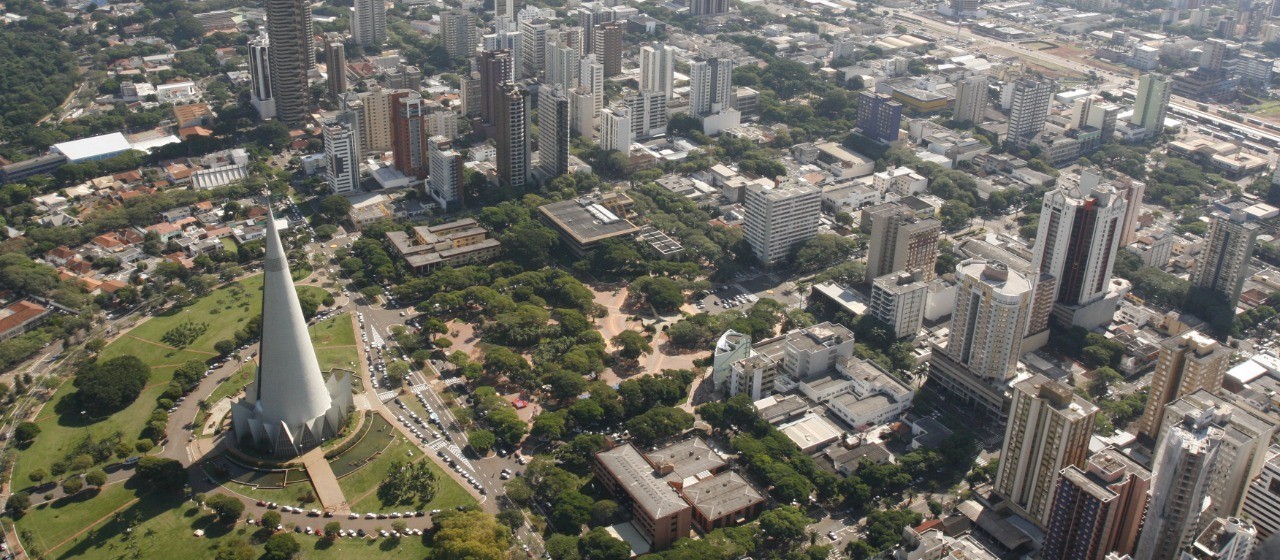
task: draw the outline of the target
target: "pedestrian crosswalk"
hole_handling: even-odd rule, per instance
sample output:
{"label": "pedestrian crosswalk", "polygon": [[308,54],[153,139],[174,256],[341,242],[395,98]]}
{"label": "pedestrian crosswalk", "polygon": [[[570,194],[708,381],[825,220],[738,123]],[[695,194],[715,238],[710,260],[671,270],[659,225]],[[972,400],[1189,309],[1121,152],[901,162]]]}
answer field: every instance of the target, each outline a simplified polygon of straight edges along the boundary
{"label": "pedestrian crosswalk", "polygon": [[428,448],[434,451],[437,451],[442,448],[447,444],[447,441],[442,438],[438,438],[427,445]]}
{"label": "pedestrian crosswalk", "polygon": [[397,392],[393,390],[391,391],[386,391],[378,394],[378,399],[384,403],[392,400],[396,396]]}

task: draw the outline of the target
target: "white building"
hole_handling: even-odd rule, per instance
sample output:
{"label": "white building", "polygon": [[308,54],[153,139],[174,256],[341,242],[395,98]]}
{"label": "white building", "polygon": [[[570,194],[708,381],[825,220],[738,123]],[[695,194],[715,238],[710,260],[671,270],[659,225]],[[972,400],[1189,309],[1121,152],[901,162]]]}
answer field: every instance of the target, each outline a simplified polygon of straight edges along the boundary
{"label": "white building", "polygon": [[674,78],[674,49],[662,43],[642,46],[640,50],[641,57],[640,66],[640,90],[663,92],[668,99],[672,97]]}
{"label": "white building", "polygon": [[1254,522],[1259,538],[1264,539],[1280,532],[1280,446],[1272,445],[1268,450],[1266,462],[1260,474],[1250,484],[1242,506],[1242,513]]}
{"label": "white building", "polygon": [[323,135],[326,163],[326,181],[332,193],[344,195],[352,194],[359,191],[360,181],[358,134],[349,120],[340,118],[327,121],[323,127]]}
{"label": "white building", "polygon": [[[1053,297],[1058,313],[1065,322],[1091,329],[1109,323],[1118,303],[1118,297],[1113,301],[1107,296],[1112,289],[1112,274],[1127,207],[1124,199],[1108,184],[1093,187],[1091,194],[1085,195],[1073,189],[1061,187],[1047,193],[1043,199],[1040,225],[1037,231],[1032,267],[1041,274],[1048,274],[1056,280]],[[1082,310],[1095,304],[1106,308],[1093,314]]]}
{"label": "white building", "polygon": [[730,97],[732,89],[732,79],[733,61],[726,59],[713,58],[709,60],[695,60],[690,64],[691,82],[690,113],[694,115],[703,115],[717,112],[730,106]]}
{"label": "white building", "polygon": [[464,200],[463,183],[463,169],[464,157],[457,151],[453,149],[451,141],[443,136],[436,136],[429,139],[428,144],[429,174],[426,183],[427,194],[438,203],[443,210],[447,211],[451,207],[459,204]]}
{"label": "white building", "polygon": [[387,32],[386,5],[382,0],[354,0],[354,16],[350,19],[352,35],[356,42],[365,47],[379,48],[386,42]]}
{"label": "white building", "polygon": [[634,138],[629,114],[627,107],[619,107],[615,108],[606,108],[600,112],[600,147],[605,150],[617,150],[625,154],[629,152],[631,144]]}
{"label": "white building", "polygon": [[929,286],[919,271],[900,271],[873,279],[870,309],[870,314],[883,322],[891,328],[897,337],[904,338],[914,337],[921,327],[925,313],[929,291]]}
{"label": "white building", "polygon": [[745,228],[746,238],[758,260],[767,266],[777,264],[788,258],[792,249],[817,234],[820,216],[821,194],[819,190],[810,186],[794,185],[770,189],[753,183],[746,188],[746,211]]}
{"label": "white building", "polygon": [[661,92],[641,92],[629,95],[625,99],[631,122],[632,135],[639,140],[663,135],[666,133],[669,115],[668,110],[668,101]]}
{"label": "white building", "polygon": [[263,120],[275,117],[275,103],[271,85],[269,57],[269,39],[265,31],[251,40],[249,47],[249,70],[251,78],[251,93],[250,102]]}
{"label": "white building", "polygon": [[873,174],[873,184],[880,193],[893,193],[903,196],[912,196],[927,192],[928,179],[908,167],[898,167]]}
{"label": "white building", "polygon": [[197,100],[199,97],[199,91],[194,82],[190,81],[185,81],[173,83],[163,84],[156,87],[156,93],[157,101],[163,103],[177,103]]}

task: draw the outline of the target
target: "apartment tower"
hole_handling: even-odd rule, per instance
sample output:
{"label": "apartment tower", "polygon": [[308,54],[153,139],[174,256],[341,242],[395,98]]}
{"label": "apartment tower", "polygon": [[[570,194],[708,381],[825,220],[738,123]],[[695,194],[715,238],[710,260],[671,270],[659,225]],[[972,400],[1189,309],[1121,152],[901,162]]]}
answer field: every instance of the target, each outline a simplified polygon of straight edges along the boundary
{"label": "apartment tower", "polygon": [[498,92],[497,121],[496,125],[498,181],[501,186],[508,189],[523,190],[528,184],[531,168],[531,154],[529,136],[530,121],[529,110],[529,92],[526,88],[510,83],[499,86]]}
{"label": "apartment tower", "polygon": [[1220,296],[1233,308],[1238,304],[1245,280],[1250,274],[1249,265],[1260,229],[1257,223],[1248,222],[1245,212],[1246,203],[1232,203],[1230,214],[1218,211],[1212,213],[1205,246],[1195,266],[1191,279],[1192,287],[1211,291]]}
{"label": "apartment tower", "polygon": [[1045,540],[1040,560],[1104,560],[1108,553],[1124,555],[1134,553],[1148,504],[1152,472],[1114,448],[1108,448],[1091,455],[1085,467],[1069,466],[1062,471],[1058,480],[1051,514],[1045,530]]}
{"label": "apartment tower", "polygon": [[1136,434],[1154,441],[1162,436],[1160,432],[1164,419],[1166,405],[1198,390],[1214,392],[1221,388],[1226,370],[1228,369],[1231,351],[1211,338],[1196,331],[1192,331],[1162,341],[1156,368],[1150,385],[1148,399],[1142,416],[1134,426]]}
{"label": "apartment tower", "polygon": [[903,204],[892,202],[872,207],[867,214],[871,227],[866,276],[869,281],[891,273],[918,270],[922,273],[924,283],[930,281],[935,277],[935,264],[938,254],[938,241],[941,230],[941,223],[931,216],[918,217],[916,211]]}
{"label": "apartment tower", "polygon": [[772,266],[786,260],[795,246],[817,235],[821,209],[821,192],[814,187],[797,185],[773,188],[768,188],[758,184],[749,184],[746,189],[746,207],[745,230],[746,238],[757,259],[766,266]]}
{"label": "apartment tower", "polygon": [[306,120],[311,103],[311,94],[307,75],[314,64],[315,56],[312,34],[310,4],[303,0],[266,0],[267,30],[270,38],[269,61],[271,88],[275,100],[276,118],[287,125],[294,126],[300,125]]}

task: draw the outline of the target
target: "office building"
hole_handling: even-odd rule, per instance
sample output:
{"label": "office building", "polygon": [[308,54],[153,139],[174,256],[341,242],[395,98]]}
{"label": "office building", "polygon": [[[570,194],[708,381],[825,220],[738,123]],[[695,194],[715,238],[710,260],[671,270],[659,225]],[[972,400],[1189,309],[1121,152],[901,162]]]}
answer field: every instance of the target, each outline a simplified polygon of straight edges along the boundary
{"label": "office building", "polygon": [[491,260],[501,253],[501,245],[499,241],[488,236],[488,232],[473,219],[466,219],[430,226],[417,226],[412,228],[412,234],[401,231],[389,231],[386,235],[389,244],[415,274],[427,274],[442,267],[457,267]]}
{"label": "office building", "polygon": [[[1233,517],[1239,514],[1249,485],[1263,470],[1266,463],[1270,442],[1276,431],[1276,421],[1230,392],[1222,396],[1200,389],[1167,405],[1161,432],[1162,436],[1178,425],[1195,419],[1217,429],[1220,442],[1217,459],[1205,493],[1207,499],[1197,531],[1215,517]],[[1159,449],[1163,443],[1158,440],[1154,449]]]}
{"label": "office building", "polygon": [[640,47],[640,76],[639,85],[641,91],[654,91],[663,92],[668,99],[672,97],[674,77],[674,49],[660,42]]}
{"label": "office building", "polygon": [[598,60],[603,66],[604,78],[610,78],[622,73],[621,65],[625,27],[622,22],[607,22],[598,25],[593,29],[592,53],[596,55]]}
{"label": "office building", "polygon": [[1114,140],[1117,120],[1123,108],[1116,104],[1095,100],[1090,106],[1085,124],[1099,131],[1098,145]]}
{"label": "office building", "polygon": [[561,88],[543,86],[538,96],[538,170],[544,183],[568,172],[570,140],[570,101]]}
{"label": "office building", "polygon": [[1084,467],[1089,449],[1089,442],[1098,408],[1073,392],[1069,385],[1036,374],[1012,385],[1012,400],[994,490],[1019,512],[1042,528],[1048,524],[1052,511],[1052,503],[1060,471],[1068,467]]}
{"label": "office building", "polygon": [[913,338],[920,329],[923,320],[929,292],[929,288],[922,271],[917,269],[912,271],[904,271],[887,274],[874,279],[872,283],[872,292],[869,313],[890,327],[897,338]]}
{"label": "office building", "polygon": [[627,107],[617,107],[603,109],[600,114],[600,145],[602,150],[616,150],[625,154],[629,153],[631,144],[634,137],[631,126],[631,121]]}
{"label": "office building", "polygon": [[348,195],[358,192],[360,184],[360,154],[358,140],[359,133],[352,121],[352,115],[348,113],[324,123],[322,132],[326,164],[325,177],[330,191],[334,194]]}
{"label": "office building", "polygon": [[897,141],[900,133],[902,108],[901,104],[893,99],[892,95],[864,91],[859,94],[857,125],[862,135],[877,141],[886,143]]}
{"label": "office building", "polygon": [[407,177],[425,178],[428,172],[427,149],[427,133],[425,123],[426,104],[418,93],[411,92],[406,95],[399,96],[395,105],[392,127],[393,131],[393,148],[394,168]]}
{"label": "office building", "polygon": [[1249,265],[1260,229],[1256,223],[1248,222],[1244,202],[1231,203],[1231,213],[1215,211],[1210,215],[1210,225],[1204,247],[1193,271],[1191,282],[1192,287],[1210,291],[1222,297],[1233,308],[1238,304],[1245,279],[1250,275]]}
{"label": "office building", "polygon": [[1251,520],[1232,518],[1215,518],[1182,554],[1179,560],[1254,560],[1266,557],[1254,555],[1255,549],[1262,543],[1254,524]]}
{"label": "office building", "polygon": [[386,5],[383,0],[354,0],[354,14],[351,20],[351,30],[354,41],[364,47],[378,49],[386,42],[387,34]]}
{"label": "office building", "polygon": [[975,75],[963,79],[956,84],[956,98],[953,119],[958,122],[966,122],[976,124],[983,122],[990,95],[988,78],[984,75]]}
{"label": "office building", "polygon": [[1032,310],[1034,285],[1028,276],[998,261],[968,258],[956,267],[957,287],[949,337],[943,347],[933,345],[928,385],[931,389],[974,407],[989,419],[1004,421],[1007,403],[1005,393],[1017,373],[1016,367]]}
{"label": "office building", "polygon": [[585,195],[572,199],[543,205],[538,208],[541,221],[549,227],[557,231],[562,243],[575,256],[582,257],[606,240],[633,236],[640,231],[639,227],[626,218],[629,209],[633,202],[628,196],[619,192]]}
{"label": "office building", "polygon": [[1045,194],[1042,204],[1042,211],[1033,251],[1032,268],[1039,273],[1054,278],[1052,285],[1041,288],[1051,290],[1056,312],[1061,322],[1091,329],[1110,323],[1120,297],[1107,298],[1112,289],[1112,275],[1127,207],[1126,203],[1109,184],[1100,184],[1085,196],[1082,189],[1059,187]]}
{"label": "office building", "polygon": [[702,115],[713,114],[730,107],[730,98],[733,87],[732,82],[733,61],[728,59],[712,58],[707,60],[695,60],[690,65],[690,113],[694,115]]}
{"label": "office building", "polygon": [[333,41],[327,42],[325,46],[326,50],[327,71],[326,82],[329,96],[336,100],[344,94],[347,88],[345,49],[343,43],[337,41],[338,37],[332,37]]}
{"label": "office building", "polygon": [[483,122],[489,124],[496,124],[501,100],[502,86],[513,81],[514,66],[510,51],[505,50],[483,51],[477,59],[480,75],[480,84],[482,105],[480,115]]}
{"label": "office building", "polygon": [[1023,77],[1012,83],[1012,93],[1008,126],[1008,138],[1016,144],[1021,145],[1043,130],[1049,114],[1055,87],[1054,82]]}
{"label": "office building", "polygon": [[1108,448],[1091,455],[1085,467],[1069,466],[1060,473],[1040,559],[1045,560],[1104,560],[1109,553],[1128,555],[1134,553],[1148,504],[1152,472],[1114,448]]}
{"label": "office building", "polygon": [[669,116],[666,96],[660,92],[642,92],[631,94],[624,98],[631,121],[632,136],[637,139],[646,139],[666,134]]}
{"label": "office building", "polygon": [[1220,389],[1229,363],[1231,351],[1211,338],[1196,331],[1192,331],[1162,341],[1156,368],[1150,386],[1148,399],[1142,417],[1134,424],[1135,434],[1154,440],[1161,437],[1160,431],[1164,418],[1166,405],[1198,390],[1215,391]]}
{"label": "office building", "polygon": [[251,81],[251,92],[250,102],[263,120],[275,118],[275,101],[272,88],[269,51],[270,47],[268,35],[264,32],[251,39],[249,47],[249,70]]}
{"label": "office building", "polygon": [[454,9],[441,14],[441,31],[442,43],[451,58],[468,58],[472,57],[478,44],[476,22],[474,14],[464,9]]}
{"label": "office building", "polygon": [[465,198],[463,186],[464,175],[463,170],[464,156],[453,148],[451,139],[441,136],[435,136],[428,139],[429,176],[426,185],[426,192],[443,210],[447,211],[461,205]]}
{"label": "office building", "polygon": [[340,432],[354,406],[351,389],[351,371],[331,370],[327,379],[321,370],[308,332],[308,328],[290,272],[286,254],[280,239],[274,215],[269,212],[267,218],[262,302],[261,353],[254,380],[246,387],[243,397],[231,406],[234,441],[247,448],[253,448],[277,457],[296,457],[320,445]]}
{"label": "office building", "polygon": [[870,222],[871,231],[866,272],[866,277],[873,280],[885,275],[902,271],[920,271],[924,282],[930,281],[934,278],[941,224],[929,214],[918,216],[916,210],[904,204],[892,202],[871,207],[864,214]]}
{"label": "office building", "polygon": [[1254,521],[1259,539],[1266,539],[1280,532],[1280,446],[1272,445],[1267,453],[1266,461],[1258,477],[1250,483],[1241,510],[1243,515]]}
{"label": "office building", "polygon": [[729,4],[728,0],[688,0],[688,4],[689,8],[688,13],[693,16],[702,16],[723,14],[729,12]]}
{"label": "office building", "polygon": [[314,65],[315,56],[312,33],[310,4],[304,0],[267,0],[265,4],[270,45],[268,49],[271,89],[275,102],[276,118],[287,125],[294,126],[300,125],[306,120],[311,103],[311,93],[307,74]]}
{"label": "office building", "polygon": [[[753,401],[798,388],[801,382],[820,379],[841,367],[852,357],[855,347],[853,333],[842,325],[826,322],[790,331],[782,335],[763,340],[751,346],[747,356],[728,365],[728,372],[715,385],[729,397],[741,394],[749,395]],[[868,396],[876,391],[866,388]]]}
{"label": "office building", "polygon": [[529,106],[529,91],[523,87],[508,83],[498,87],[499,103],[497,108],[496,125],[498,181],[501,187],[520,190],[526,187],[530,178],[531,164],[531,154],[529,134],[530,123]]}
{"label": "office building", "polygon": [[1171,85],[1168,75],[1149,73],[1141,76],[1136,96],[1133,115],[1130,120],[1134,124],[1144,128],[1149,136],[1156,136],[1162,132],[1169,105],[1171,92]]}
{"label": "office building", "polygon": [[816,235],[820,219],[821,193],[817,188],[805,185],[794,185],[770,188],[757,184],[749,184],[746,189],[745,236],[756,258],[766,266],[772,266],[788,259],[793,248]]}
{"label": "office building", "polygon": [[519,74],[521,78],[536,78],[541,74],[546,66],[547,47],[551,26],[547,20],[536,18],[519,21],[519,28],[522,50],[519,62]]}

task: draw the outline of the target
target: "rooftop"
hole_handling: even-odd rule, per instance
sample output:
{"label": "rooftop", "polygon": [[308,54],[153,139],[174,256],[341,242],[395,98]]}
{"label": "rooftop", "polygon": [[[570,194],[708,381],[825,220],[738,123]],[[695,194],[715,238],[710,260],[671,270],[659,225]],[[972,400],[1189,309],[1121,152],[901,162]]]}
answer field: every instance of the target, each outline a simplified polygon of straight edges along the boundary
{"label": "rooftop", "polygon": [[697,437],[671,445],[645,455],[650,463],[663,475],[674,474],[678,480],[716,469],[725,465],[726,461],[703,440]]}
{"label": "rooftop", "polygon": [[597,459],[603,467],[611,473],[619,486],[652,518],[659,519],[689,506],[667,482],[657,476],[643,455],[629,443],[597,454]]}
{"label": "rooftop", "polygon": [[5,308],[0,311],[0,333],[6,333],[11,330],[21,326],[47,313],[48,312],[46,308],[38,304],[24,300],[20,300]]}
{"label": "rooftop", "polygon": [[579,243],[584,244],[618,236],[636,233],[640,229],[627,219],[618,215],[601,203],[591,198],[583,197],[539,206],[539,211],[559,229],[575,238]]}
{"label": "rooftop", "polygon": [[683,489],[684,495],[688,502],[701,513],[702,517],[712,520],[720,518],[766,500],[750,483],[737,473],[728,471],[711,478],[702,480]]}

